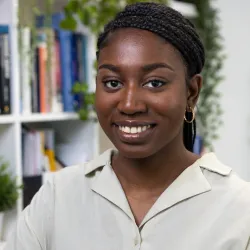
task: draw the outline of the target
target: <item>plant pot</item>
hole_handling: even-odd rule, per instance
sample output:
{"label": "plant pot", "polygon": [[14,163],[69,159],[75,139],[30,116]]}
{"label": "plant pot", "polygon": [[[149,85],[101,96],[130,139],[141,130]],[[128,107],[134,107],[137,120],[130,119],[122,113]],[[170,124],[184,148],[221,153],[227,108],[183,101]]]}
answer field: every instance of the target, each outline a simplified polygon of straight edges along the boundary
{"label": "plant pot", "polygon": [[3,236],[3,227],[4,217],[4,213],[2,212],[0,212],[0,242],[2,240]]}

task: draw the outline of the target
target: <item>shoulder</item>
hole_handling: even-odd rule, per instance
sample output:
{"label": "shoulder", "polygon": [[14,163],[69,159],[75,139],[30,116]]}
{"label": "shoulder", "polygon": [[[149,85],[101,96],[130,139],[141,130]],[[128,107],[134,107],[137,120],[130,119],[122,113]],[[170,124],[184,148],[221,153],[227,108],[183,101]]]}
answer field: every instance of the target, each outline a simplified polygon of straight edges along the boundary
{"label": "shoulder", "polygon": [[244,239],[248,239],[250,235],[250,183],[239,177],[237,173],[233,171],[233,167],[230,167],[224,164],[219,160],[215,154],[210,153],[203,156],[198,162],[201,169],[206,180],[210,186],[210,191],[204,194],[202,202],[203,202],[211,213],[211,218],[216,218],[217,224],[226,225],[231,232],[235,232],[235,236]]}
{"label": "shoulder", "polygon": [[224,198],[232,198],[235,203],[239,203],[244,204],[249,206],[248,209],[250,212],[250,183],[241,178],[234,170],[233,172],[233,167],[230,167],[221,162],[214,153],[208,153],[201,157],[198,161],[200,166],[203,171],[204,175],[210,184],[213,192],[218,195],[222,194]]}

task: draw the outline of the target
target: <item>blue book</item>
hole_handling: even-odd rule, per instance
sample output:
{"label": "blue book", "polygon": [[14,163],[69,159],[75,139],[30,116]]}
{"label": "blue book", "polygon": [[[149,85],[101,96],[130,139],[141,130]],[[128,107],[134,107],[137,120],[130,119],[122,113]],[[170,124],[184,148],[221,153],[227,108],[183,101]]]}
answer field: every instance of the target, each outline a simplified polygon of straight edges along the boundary
{"label": "blue book", "polygon": [[3,34],[8,34],[9,32],[9,27],[6,25],[0,25],[0,33]]}
{"label": "blue book", "polygon": [[[80,76],[80,64],[81,64],[79,52],[79,41],[81,41],[81,35],[79,34],[73,33],[75,34],[72,34],[71,46],[72,52],[71,68],[72,86],[77,82],[79,82],[81,81]],[[74,100],[74,109],[77,110],[79,109],[81,100],[81,96],[78,94],[76,94],[73,96]]]}
{"label": "blue book", "polygon": [[[55,13],[52,17],[52,27],[58,35],[60,45],[61,63],[60,67],[61,67],[62,90],[62,96],[63,102],[64,112],[70,112],[74,111],[74,97],[72,94],[72,64],[71,66],[72,58],[72,32],[70,31],[64,30],[60,28],[60,23],[64,18],[64,13]],[[46,26],[45,21],[45,17],[43,16],[38,16],[36,20],[36,22],[37,28],[41,28]]]}
{"label": "blue book", "polygon": [[194,154],[200,155],[202,151],[203,145],[203,141],[201,136],[197,135],[196,136],[193,148],[193,153],[196,153]]}
{"label": "blue book", "polygon": [[[86,84],[89,78],[88,73],[88,66],[87,53],[88,43],[87,45],[88,39],[86,35],[82,35],[82,64],[83,70],[82,68],[83,72],[83,80]],[[92,65],[91,65],[92,67],[94,66]]]}
{"label": "blue book", "polygon": [[[72,42],[72,80],[73,84],[77,82],[83,83],[87,83],[88,81],[88,71],[87,50],[87,36],[83,34],[74,33],[73,35]],[[74,95],[74,106],[76,110],[78,110],[83,102],[84,102],[84,97],[82,93]]]}

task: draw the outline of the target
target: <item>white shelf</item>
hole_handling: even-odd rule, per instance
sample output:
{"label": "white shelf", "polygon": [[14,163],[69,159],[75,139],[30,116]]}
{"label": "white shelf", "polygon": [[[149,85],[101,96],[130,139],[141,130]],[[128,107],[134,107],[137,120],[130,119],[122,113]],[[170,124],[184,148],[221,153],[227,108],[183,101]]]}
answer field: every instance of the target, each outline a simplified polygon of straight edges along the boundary
{"label": "white shelf", "polygon": [[10,124],[15,122],[15,117],[12,115],[0,115],[0,125],[3,124]]}
{"label": "white shelf", "polygon": [[0,115],[0,125],[11,124],[16,122],[27,123],[47,122],[60,121],[74,120],[78,120],[79,118],[78,114],[76,113],[57,113],[53,114],[53,113],[44,114],[40,114],[36,113],[38,114],[22,115],[18,116],[10,115]]}
{"label": "white shelf", "polygon": [[25,123],[45,122],[57,121],[72,120],[77,120],[79,119],[78,114],[74,113],[50,113],[46,114],[46,113],[44,114],[38,114],[24,115],[20,116],[20,122]]}

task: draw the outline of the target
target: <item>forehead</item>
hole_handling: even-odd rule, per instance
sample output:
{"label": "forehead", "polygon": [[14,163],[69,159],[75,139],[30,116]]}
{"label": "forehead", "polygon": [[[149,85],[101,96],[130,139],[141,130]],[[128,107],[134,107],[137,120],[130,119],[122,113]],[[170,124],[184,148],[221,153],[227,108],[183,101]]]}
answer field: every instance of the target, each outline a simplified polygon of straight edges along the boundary
{"label": "forehead", "polygon": [[100,51],[100,56],[98,61],[108,61],[124,63],[125,64],[130,63],[135,63],[144,64],[151,63],[156,61],[161,62],[170,62],[177,65],[182,63],[182,59],[180,53],[169,43],[165,40],[159,36],[149,31],[133,28],[123,28],[119,29],[108,35],[105,45]]}

